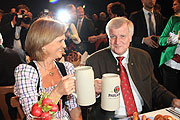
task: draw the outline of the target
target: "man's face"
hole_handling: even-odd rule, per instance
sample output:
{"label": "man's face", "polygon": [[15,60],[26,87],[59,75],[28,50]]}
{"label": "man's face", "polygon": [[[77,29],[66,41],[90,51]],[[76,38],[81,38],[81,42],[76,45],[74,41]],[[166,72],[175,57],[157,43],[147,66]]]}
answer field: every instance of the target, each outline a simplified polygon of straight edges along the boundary
{"label": "man's face", "polygon": [[156,4],[156,0],[141,0],[144,7],[144,8],[148,9],[152,9],[155,5]]}
{"label": "man's face", "polygon": [[109,41],[111,49],[113,52],[119,55],[123,55],[121,54],[125,53],[129,46],[131,41],[132,41],[132,35],[130,38],[129,31],[127,24],[128,23],[124,23],[120,28],[114,29],[110,29],[109,32]]}
{"label": "man's face", "polygon": [[180,2],[179,4],[178,0],[175,0],[173,3],[173,7],[172,7],[175,13],[176,13],[180,12]]}
{"label": "man's face", "polygon": [[82,19],[84,16],[84,9],[83,8],[79,8],[78,7],[77,12],[78,19]]}

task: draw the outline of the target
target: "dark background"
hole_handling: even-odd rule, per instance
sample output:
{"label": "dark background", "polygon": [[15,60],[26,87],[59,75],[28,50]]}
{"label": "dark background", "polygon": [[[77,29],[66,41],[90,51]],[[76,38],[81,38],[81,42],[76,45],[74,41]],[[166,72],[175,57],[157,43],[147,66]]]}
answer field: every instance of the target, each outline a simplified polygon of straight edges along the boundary
{"label": "dark background", "polygon": [[[40,12],[41,11],[46,8],[52,10],[52,11],[56,11],[57,9],[61,8],[65,5],[69,3],[73,3],[76,7],[82,5],[86,5],[85,12],[86,14],[91,15],[94,13],[100,14],[98,13],[102,11],[106,12],[106,5],[111,2],[114,2],[119,1],[125,4],[126,8],[126,12],[129,14],[131,12],[138,10],[142,8],[141,0],[60,0],[55,4],[51,4],[50,5],[49,0],[3,0],[5,1],[1,1],[0,8],[6,12],[9,12],[10,8],[13,7],[17,6],[19,4],[26,4],[30,9],[33,14],[33,17],[36,17]],[[169,18],[173,13],[172,6],[173,0],[157,0],[156,3],[158,3],[161,5],[162,9],[162,13],[165,17]]]}

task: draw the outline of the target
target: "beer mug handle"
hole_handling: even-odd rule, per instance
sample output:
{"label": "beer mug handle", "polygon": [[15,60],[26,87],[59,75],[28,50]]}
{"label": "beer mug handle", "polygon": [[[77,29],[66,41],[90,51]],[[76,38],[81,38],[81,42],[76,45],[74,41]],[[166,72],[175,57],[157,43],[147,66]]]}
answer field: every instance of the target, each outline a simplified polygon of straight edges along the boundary
{"label": "beer mug handle", "polygon": [[[75,97],[77,100],[77,94],[75,93],[70,94]],[[76,80],[76,77],[71,77],[72,79]]]}

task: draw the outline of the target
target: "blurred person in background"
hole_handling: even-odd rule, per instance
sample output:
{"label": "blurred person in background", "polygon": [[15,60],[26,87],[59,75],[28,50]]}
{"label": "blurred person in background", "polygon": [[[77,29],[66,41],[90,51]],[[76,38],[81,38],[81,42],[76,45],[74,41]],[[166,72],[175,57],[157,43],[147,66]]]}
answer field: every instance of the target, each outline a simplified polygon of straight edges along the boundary
{"label": "blurred person in background", "polygon": [[[123,3],[119,2],[111,2],[113,3],[109,3],[107,6],[107,12],[109,16],[110,19],[117,17],[123,17],[121,16],[126,17],[127,17],[127,13],[125,11],[125,5]],[[104,48],[108,46],[109,46],[108,38],[106,33],[101,33],[98,35],[89,37],[89,41],[93,43],[95,43],[96,47],[96,50],[99,50]],[[108,21],[106,19],[106,25]],[[105,31],[105,28],[104,29]]]}
{"label": "blurred person in background", "polygon": [[121,2],[114,2],[111,7],[110,10],[109,15],[111,19],[117,17],[121,17],[119,16],[124,17],[128,18],[127,14],[125,10],[125,5]]}
{"label": "blurred person in background", "polygon": [[16,14],[17,12],[16,13],[16,8],[14,7],[12,7],[10,11],[10,14]]}
{"label": "blurred person in background", "polygon": [[99,28],[97,28],[98,24],[97,23],[99,18],[97,14],[95,13],[94,13],[91,18],[92,18],[92,20],[94,24],[96,33],[97,33],[97,29]]}
{"label": "blurred person in background", "polygon": [[100,12],[99,14],[99,18],[97,22],[97,27],[98,29],[96,33],[97,35],[102,34],[106,33],[105,32],[105,26],[107,23],[106,19],[107,21],[107,16],[105,12]]}
{"label": "blurred person in background", "polygon": [[76,7],[72,4],[69,4],[65,6],[65,10],[69,12],[67,13],[70,14],[70,18],[68,22],[67,21],[67,26],[68,30],[66,34],[67,38],[68,36],[70,40],[71,39],[74,44],[78,44],[82,41],[81,40],[79,37],[77,30],[75,26],[77,19]]}
{"label": "blurred person in background", "polygon": [[133,40],[131,44],[134,47],[142,49],[148,52],[150,55],[152,59],[154,67],[154,73],[159,82],[162,84],[162,78],[159,67],[158,68],[159,64],[161,52],[164,48],[160,46],[159,47],[158,41],[161,34],[165,26],[163,16],[155,11],[154,9],[155,3],[156,5],[156,0],[141,0],[143,7],[143,8],[137,11],[131,13],[129,19],[133,22],[134,26],[134,31]]}
{"label": "blurred person in background", "polygon": [[3,18],[1,22],[0,21],[0,26],[8,23],[8,22],[12,21],[14,16],[17,12],[16,13],[16,8],[14,7],[13,6],[10,10],[10,12],[6,13],[3,14]]}
{"label": "blurred person in background", "polygon": [[[14,85],[15,83],[14,73],[15,67],[22,63],[25,63],[25,56],[21,56],[15,51],[11,49],[6,47],[5,49],[2,44],[3,44],[3,40],[1,34],[0,35],[0,86],[5,86]],[[6,101],[6,102],[8,106],[8,111],[12,120],[15,120],[16,118],[17,113],[17,109],[12,107],[11,108],[10,102],[10,98],[15,95],[11,93],[8,94],[7,93],[5,97]],[[0,118],[3,120],[4,120],[4,116],[1,114],[1,110],[0,113]]]}
{"label": "blurred person in background", "polygon": [[70,15],[70,19],[69,20],[66,24],[67,29],[66,34],[66,39],[65,43],[66,41],[65,56],[64,54],[65,58],[65,61],[71,62],[74,66],[78,66],[80,64],[81,50],[80,46],[81,40],[78,33],[75,25],[77,20],[77,18],[76,7],[72,4],[67,4],[64,9],[69,13],[66,13]]}
{"label": "blurred person in background", "polygon": [[[25,42],[26,35],[30,26],[32,19],[32,14],[27,6],[23,4],[21,4],[17,6],[17,14],[15,13],[11,14],[12,16],[12,20],[7,22],[6,24],[1,25],[0,31],[2,35],[4,41],[3,44],[4,47],[12,48],[22,54],[25,54],[25,48],[24,50]],[[2,20],[3,19],[7,19],[3,17],[10,17],[8,16],[3,16]]]}
{"label": "blurred person in background", "polygon": [[0,22],[1,24],[1,20],[4,13],[4,11],[0,9]]}
{"label": "blurred person in background", "polygon": [[160,62],[159,66],[161,67],[162,71],[163,81],[163,85],[169,90],[180,98],[180,86],[179,88],[180,82],[180,43],[179,39],[180,37],[180,27],[179,29],[180,21],[180,0],[174,0],[173,3],[173,9],[175,14],[171,16],[164,30],[159,39],[159,45],[162,46],[166,47],[166,48],[161,54]]}
{"label": "blurred person in background", "polygon": [[110,19],[110,15],[111,9],[110,9],[113,3],[114,2],[110,2],[106,7],[106,9],[108,16],[106,21],[108,22]]}
{"label": "blurred person in background", "polygon": [[163,16],[164,22],[164,24],[167,24],[168,20],[168,18],[164,17],[162,13],[161,12],[161,5],[157,3],[156,3],[154,7],[154,11],[155,11]]}
{"label": "blurred person in background", "polygon": [[1,65],[0,70],[0,84],[1,86],[14,85],[15,81],[14,75],[14,71],[15,67],[21,63],[26,63],[26,56],[22,56],[17,52],[7,47],[3,47],[3,40],[1,34],[0,35],[0,67]]}
{"label": "blurred person in background", "polygon": [[91,53],[95,52],[95,45],[94,43],[90,43],[88,40],[88,36],[89,37],[93,35],[95,35],[95,27],[92,20],[86,17],[85,16],[84,8],[82,6],[78,6],[80,7],[77,7],[77,25],[76,23],[78,33],[81,40],[80,46],[81,52],[79,53],[83,54],[86,50],[88,53],[89,54],[93,54]]}

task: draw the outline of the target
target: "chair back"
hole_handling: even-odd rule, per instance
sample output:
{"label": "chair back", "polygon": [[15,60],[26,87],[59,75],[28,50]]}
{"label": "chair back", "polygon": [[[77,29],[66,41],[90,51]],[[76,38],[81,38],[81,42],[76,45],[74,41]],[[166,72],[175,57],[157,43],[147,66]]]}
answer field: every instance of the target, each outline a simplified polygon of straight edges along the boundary
{"label": "chair back", "polygon": [[0,104],[0,108],[2,112],[4,117],[6,120],[10,120],[11,119],[10,115],[8,111],[8,105],[6,103],[5,95],[9,93],[14,93],[14,85],[10,86],[0,86],[0,100],[1,100]]}
{"label": "chair back", "polygon": [[15,97],[11,97],[11,105],[12,107],[16,107],[18,111],[17,118],[19,120],[23,120],[25,116],[24,112],[23,111],[20,103],[19,102],[19,97],[17,96],[13,96]]}

